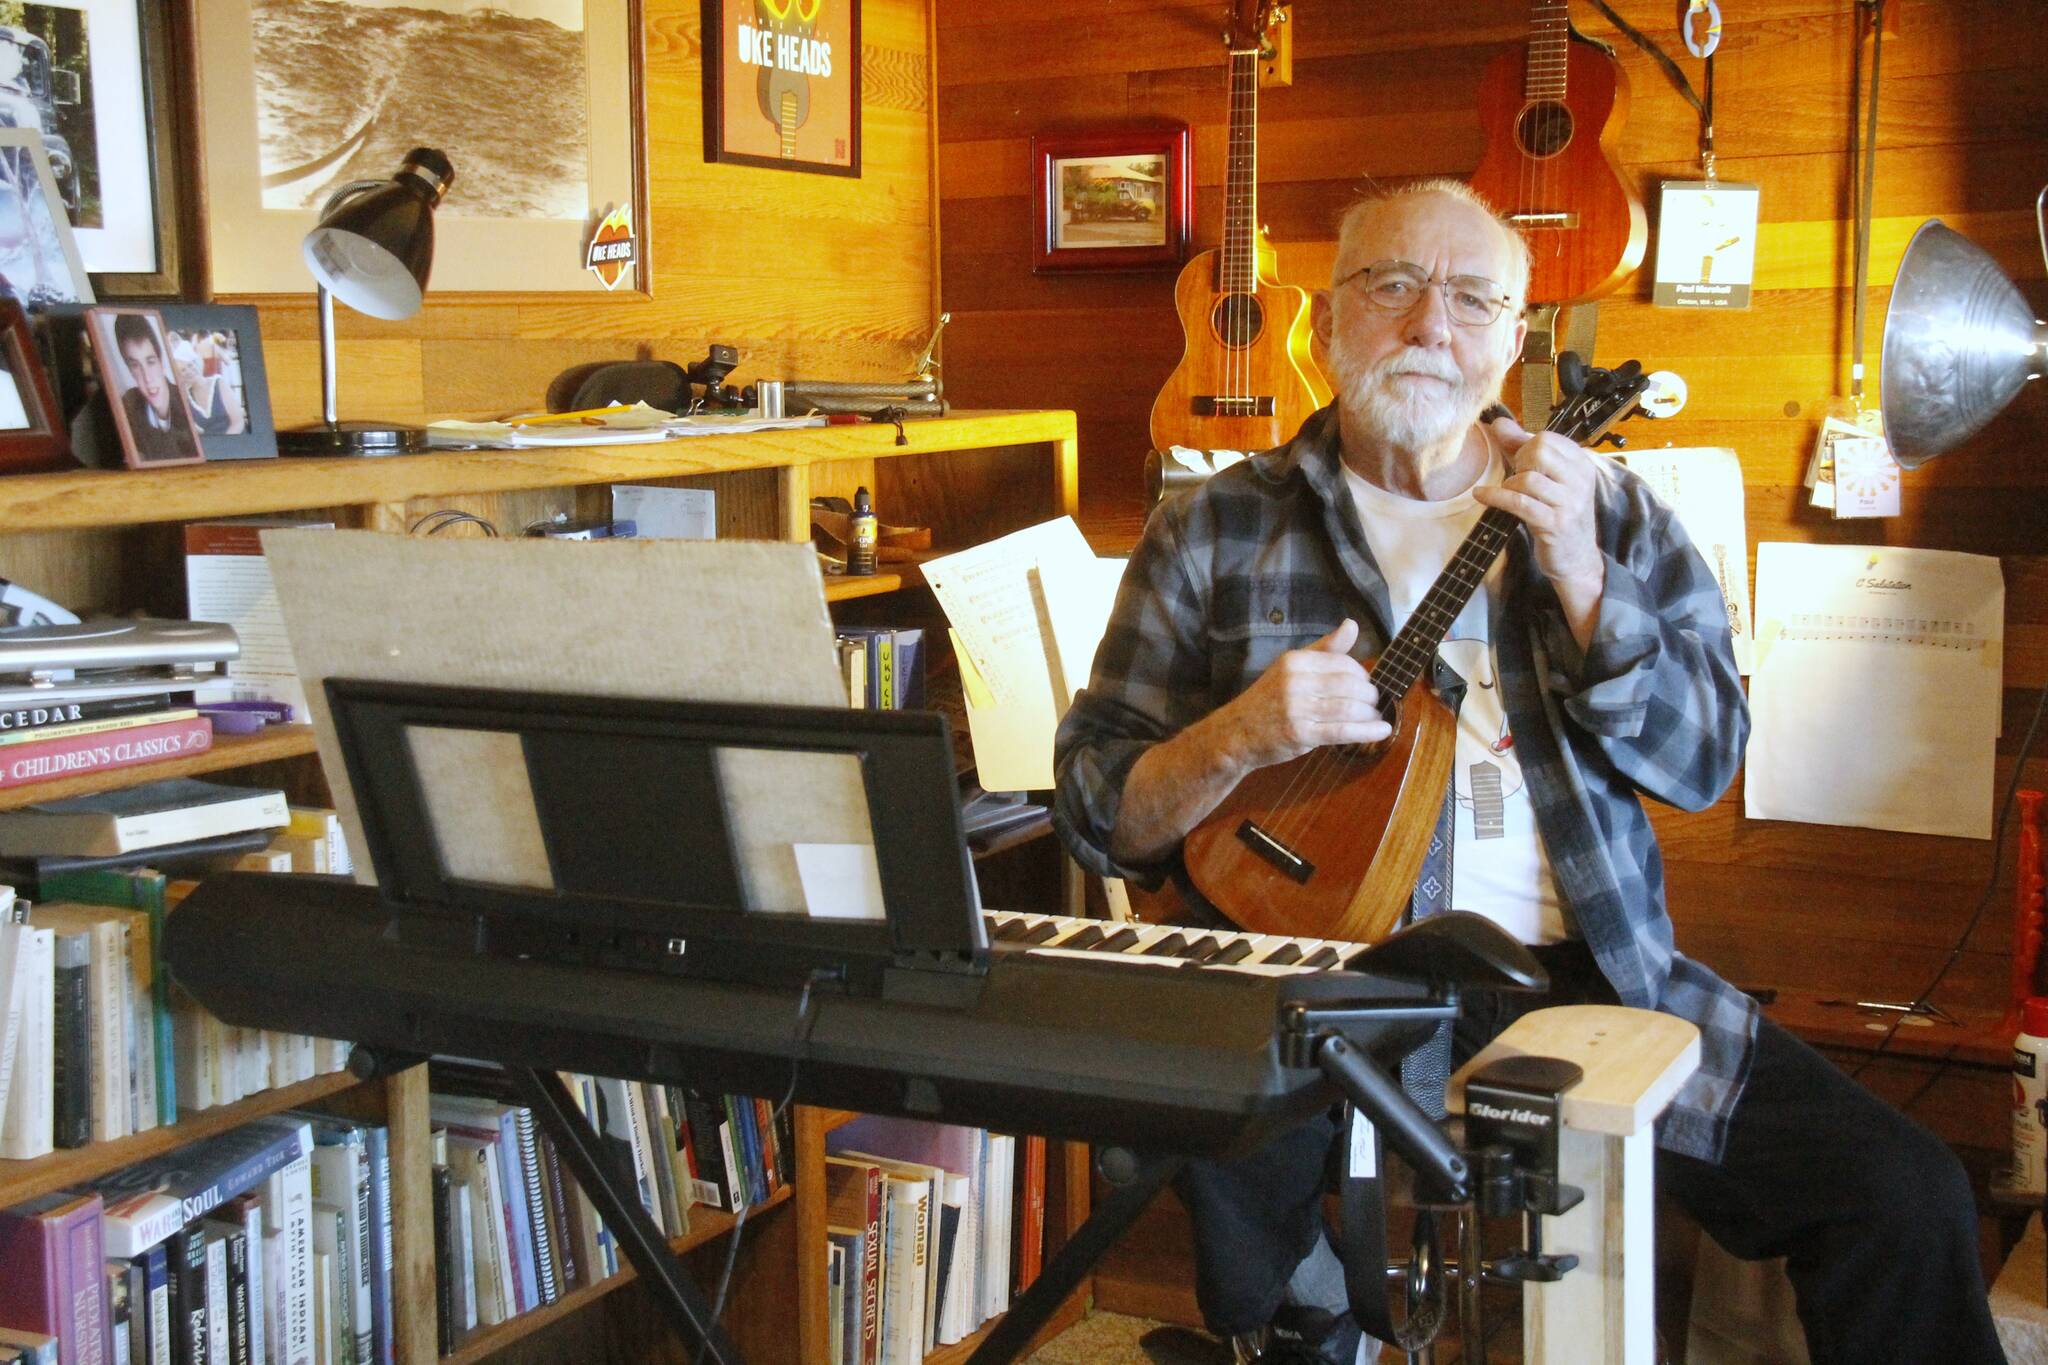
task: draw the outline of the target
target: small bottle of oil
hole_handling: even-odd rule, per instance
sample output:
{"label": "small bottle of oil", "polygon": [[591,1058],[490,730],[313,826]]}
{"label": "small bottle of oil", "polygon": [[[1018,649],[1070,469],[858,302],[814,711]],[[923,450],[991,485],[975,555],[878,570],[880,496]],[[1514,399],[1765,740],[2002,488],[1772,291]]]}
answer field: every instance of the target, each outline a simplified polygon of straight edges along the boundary
{"label": "small bottle of oil", "polygon": [[869,492],[864,486],[857,489],[854,499],[851,523],[851,541],[848,554],[846,572],[850,575],[873,575],[877,570],[878,521],[873,511]]}

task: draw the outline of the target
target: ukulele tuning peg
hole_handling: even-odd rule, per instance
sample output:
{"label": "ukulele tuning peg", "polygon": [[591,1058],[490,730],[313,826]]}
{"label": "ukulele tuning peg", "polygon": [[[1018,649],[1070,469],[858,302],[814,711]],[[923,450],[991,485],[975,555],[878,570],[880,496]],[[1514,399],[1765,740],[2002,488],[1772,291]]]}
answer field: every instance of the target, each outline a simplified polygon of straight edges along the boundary
{"label": "ukulele tuning peg", "polygon": [[1561,391],[1567,396],[1576,396],[1585,390],[1589,372],[1586,362],[1575,352],[1566,351],[1559,354],[1556,359],[1556,374]]}

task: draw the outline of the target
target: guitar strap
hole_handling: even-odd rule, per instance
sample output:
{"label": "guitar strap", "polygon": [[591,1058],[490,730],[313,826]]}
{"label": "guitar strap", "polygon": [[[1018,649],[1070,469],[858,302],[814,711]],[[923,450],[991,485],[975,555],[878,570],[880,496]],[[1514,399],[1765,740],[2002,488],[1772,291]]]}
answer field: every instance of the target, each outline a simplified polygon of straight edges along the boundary
{"label": "guitar strap", "polygon": [[[1531,306],[1521,363],[1521,426],[1532,432],[1541,431],[1548,423],[1556,404],[1555,363],[1558,352],[1571,351],[1591,363],[1596,338],[1598,315],[1598,302],[1587,302],[1566,308],[1557,304],[1540,304]],[[1559,313],[1563,312],[1565,336],[1563,346],[1557,344]]]}

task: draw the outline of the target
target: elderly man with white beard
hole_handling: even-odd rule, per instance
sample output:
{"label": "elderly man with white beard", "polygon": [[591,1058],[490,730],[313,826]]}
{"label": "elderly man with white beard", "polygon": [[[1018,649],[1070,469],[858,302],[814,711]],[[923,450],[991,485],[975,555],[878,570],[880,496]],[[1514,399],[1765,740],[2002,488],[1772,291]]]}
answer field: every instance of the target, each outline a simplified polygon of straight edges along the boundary
{"label": "elderly man with white beard", "polygon": [[[1330,287],[1316,294],[1313,316],[1339,395],[1287,444],[1247,460],[1154,512],[1129,566],[1090,680],[1059,729],[1055,818],[1074,856],[1093,871],[1155,886],[1177,870],[1181,841],[1249,772],[1331,744],[1371,744],[1389,736],[1370,667],[1487,508],[1509,511],[1521,524],[1441,645],[1430,684],[1458,713],[1457,756],[1438,831],[1450,855],[1414,891],[1417,912],[1448,905],[1486,915],[1532,948],[1552,979],[1545,996],[1470,995],[1451,1047],[1460,1061],[1532,1007],[1594,1001],[1670,1012],[1701,1028],[1702,1065],[1658,1124],[1657,1180],[1723,1247],[1744,1258],[1786,1257],[1813,1362],[1993,1362],[2003,1360],[1986,1306],[1969,1182],[1949,1149],[1759,1014],[1752,999],[1674,948],[1659,852],[1641,798],[1697,810],[1720,798],[1737,771],[1749,725],[1718,585],[1670,513],[1633,475],[1567,440],[1486,415],[1523,340],[1528,257],[1523,241],[1462,183],[1436,180],[1355,205],[1344,218]],[[1321,1197],[1337,1127],[1326,1116],[1233,1163],[1191,1163],[1175,1185],[1195,1226],[1196,1294],[1206,1323],[1246,1361],[1370,1361],[1323,1218]]]}

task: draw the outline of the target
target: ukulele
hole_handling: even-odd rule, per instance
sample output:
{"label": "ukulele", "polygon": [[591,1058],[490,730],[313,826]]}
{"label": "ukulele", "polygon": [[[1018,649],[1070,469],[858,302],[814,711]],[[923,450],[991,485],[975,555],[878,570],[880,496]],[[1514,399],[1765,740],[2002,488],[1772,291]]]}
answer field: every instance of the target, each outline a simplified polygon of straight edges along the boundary
{"label": "ukulele", "polygon": [[1229,137],[1222,247],[1198,254],[1181,270],[1174,296],[1185,339],[1184,355],[1157,397],[1150,415],[1150,439],[1156,451],[1178,444],[1202,449],[1265,450],[1286,440],[1331,396],[1311,356],[1309,296],[1302,288],[1275,283],[1275,255],[1256,219],[1257,111],[1259,65],[1274,0],[1233,0],[1225,39],[1230,61]]}
{"label": "ukulele", "polygon": [[1559,304],[1596,298],[1613,291],[1642,261],[1648,239],[1645,210],[1619,169],[1615,154],[1630,99],[1626,74],[1609,50],[1573,30],[1563,0],[1530,0],[1530,35],[1525,46],[1502,54],[1489,65],[1482,80],[1478,110],[1489,141],[1469,184],[1523,232],[1533,259],[1528,301],[1534,304]]}
{"label": "ukulele", "polygon": [[[778,128],[781,159],[795,159],[797,129],[807,121],[810,96],[809,76],[772,64],[762,66],[757,79],[757,101],[761,114]],[[756,25],[766,33],[789,36],[794,39],[811,39],[823,0],[755,0]]]}
{"label": "ukulele", "polygon": [[[1456,714],[1428,687],[1415,685],[1426,673],[1445,634],[1521,522],[1507,511],[1488,507],[1384,652],[1368,666],[1394,735],[1376,745],[1327,746],[1251,773],[1186,837],[1183,854],[1186,878],[1196,892],[1240,928],[1259,933],[1373,943],[1391,932],[1406,909],[1442,809],[1457,738]],[[1610,372],[1586,367],[1570,352],[1560,358],[1568,396],[1546,427],[1579,444],[1594,444],[1637,410],[1661,417],[1673,413],[1661,380],[1632,360]]]}

